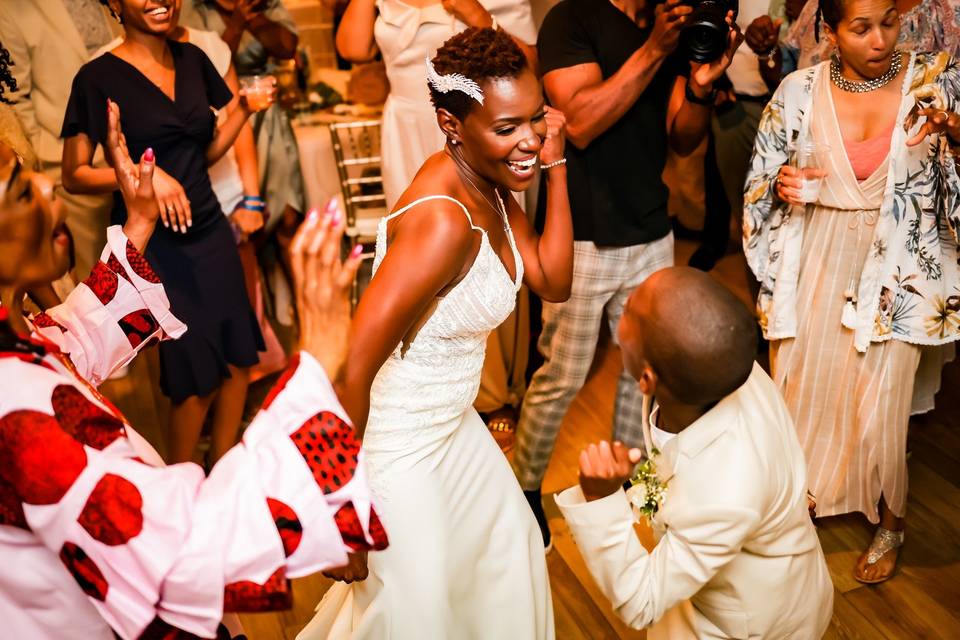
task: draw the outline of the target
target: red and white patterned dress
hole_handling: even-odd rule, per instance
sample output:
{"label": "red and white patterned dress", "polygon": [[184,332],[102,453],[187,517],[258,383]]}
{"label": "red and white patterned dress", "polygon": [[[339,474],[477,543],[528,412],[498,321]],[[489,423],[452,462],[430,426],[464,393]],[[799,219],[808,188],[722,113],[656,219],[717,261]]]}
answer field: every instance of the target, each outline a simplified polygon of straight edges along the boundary
{"label": "red and white patterned dress", "polygon": [[0,637],[41,639],[214,638],[224,611],[263,611],[290,606],[289,579],[345,564],[349,550],[383,549],[388,541],[372,506],[360,447],[322,367],[309,354],[301,353],[282,377],[238,445],[230,450],[207,477],[192,463],[164,466],[158,455],[95,388],[114,369],[130,361],[144,345],[181,335],[187,328],[172,314],[160,280],[118,227],[111,227],[101,262],[63,304],[33,318],[35,333],[29,338],[14,336],[1,320],[0,393]]}

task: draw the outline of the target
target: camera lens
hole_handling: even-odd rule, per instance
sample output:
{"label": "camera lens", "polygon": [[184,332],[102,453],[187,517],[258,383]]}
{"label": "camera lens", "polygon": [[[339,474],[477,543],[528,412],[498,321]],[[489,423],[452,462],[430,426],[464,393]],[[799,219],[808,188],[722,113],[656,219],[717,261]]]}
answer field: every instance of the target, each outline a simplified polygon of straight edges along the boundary
{"label": "camera lens", "polygon": [[680,48],[690,60],[701,63],[713,62],[721,57],[726,48],[729,28],[726,22],[727,3],[711,0],[704,0],[695,3],[693,12],[689,14],[687,26],[683,30],[680,37]]}

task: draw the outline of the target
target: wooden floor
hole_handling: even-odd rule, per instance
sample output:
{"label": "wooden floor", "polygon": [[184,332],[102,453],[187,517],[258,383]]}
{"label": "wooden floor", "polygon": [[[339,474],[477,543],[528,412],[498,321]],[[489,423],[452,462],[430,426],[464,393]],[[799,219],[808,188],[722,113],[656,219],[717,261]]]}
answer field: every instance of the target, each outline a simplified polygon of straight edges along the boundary
{"label": "wooden floor", "polygon": [[[883,585],[868,587],[853,581],[851,567],[873,533],[863,517],[845,516],[818,522],[820,536],[836,589],[835,610],[827,638],[884,638],[895,640],[922,638],[960,639],[960,392],[960,364],[954,362],[944,370],[943,389],[937,399],[937,409],[912,425],[910,436],[910,495],[907,538],[898,575]],[[591,578],[551,497],[547,509],[556,547],[546,560],[551,579],[557,635],[560,640],[642,638],[646,634],[628,629],[618,621]],[[546,496],[576,483],[576,459],[583,445],[609,436],[615,387],[620,368],[619,351],[609,346],[598,351],[596,368],[566,417],[543,487]],[[148,358],[138,361],[131,377],[104,385],[105,392],[112,397],[144,435],[162,450],[161,426],[167,409],[142,382],[148,373],[155,377],[155,361]],[[312,615],[313,609],[330,582],[315,576],[294,581],[294,607],[290,612],[242,616],[250,640],[291,640]],[[744,299],[748,298],[741,256],[726,256],[712,273]],[[678,263],[686,259],[693,247],[678,241]],[[261,385],[252,393],[253,399],[263,396],[265,385]],[[652,542],[648,531],[640,532],[646,545]]]}

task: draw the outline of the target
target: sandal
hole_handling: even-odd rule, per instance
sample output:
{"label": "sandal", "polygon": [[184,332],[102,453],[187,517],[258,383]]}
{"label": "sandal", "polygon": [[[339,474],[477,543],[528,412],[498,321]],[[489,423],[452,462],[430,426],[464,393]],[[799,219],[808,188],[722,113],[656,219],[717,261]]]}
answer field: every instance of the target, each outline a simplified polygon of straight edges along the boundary
{"label": "sandal", "polygon": [[[904,531],[894,531],[886,529],[882,527],[878,527],[873,540],[868,548],[866,555],[866,566],[874,565],[885,555],[889,552],[898,549],[903,545],[905,537]],[[865,584],[876,584],[881,583],[891,578],[896,571],[896,562],[893,569],[887,575],[872,580],[862,579],[855,570],[854,577],[858,582]]]}
{"label": "sandal", "polygon": [[487,427],[502,452],[506,453],[513,449],[516,438],[515,438],[517,423],[517,411],[512,407],[508,405],[487,414]]}

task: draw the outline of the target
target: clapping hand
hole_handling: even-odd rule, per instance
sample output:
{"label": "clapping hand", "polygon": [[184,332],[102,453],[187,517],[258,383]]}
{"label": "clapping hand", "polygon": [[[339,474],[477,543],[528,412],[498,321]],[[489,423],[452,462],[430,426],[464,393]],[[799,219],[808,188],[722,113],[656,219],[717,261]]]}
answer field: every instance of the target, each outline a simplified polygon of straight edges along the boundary
{"label": "clapping hand", "polygon": [[753,52],[759,55],[766,55],[771,53],[778,44],[780,28],[783,23],[782,19],[773,20],[769,15],[762,15],[751,22],[746,31],[745,36],[746,43]]}
{"label": "clapping hand", "polygon": [[129,154],[121,128],[119,106],[108,99],[108,123],[105,152],[114,170],[122,197],[127,208],[127,221],[124,226],[124,232],[139,251],[144,249],[160,215],[160,210],[154,189],[153,181],[155,169],[155,159],[153,150],[148,148],[143,154],[139,167],[134,164]]}
{"label": "clapping hand", "polygon": [[346,358],[350,323],[350,290],[360,262],[360,244],[343,263],[340,258],[340,248],[345,226],[345,216],[339,211],[337,198],[333,198],[328,203],[322,216],[316,209],[310,212],[291,243],[290,254],[300,327],[300,348],[314,357],[323,367],[331,381],[337,379]]}
{"label": "clapping hand", "polygon": [[724,74],[731,63],[737,49],[743,41],[744,37],[739,27],[736,23],[733,11],[728,11],[726,21],[730,29],[728,36],[728,47],[718,59],[710,62],[704,63],[690,62],[691,72],[690,81],[692,85],[702,87],[709,87]]}
{"label": "clapping hand", "polygon": [[540,160],[544,165],[564,159],[565,139],[565,132],[566,120],[563,111],[547,106],[545,108],[545,119],[547,127],[547,132],[540,155]]}
{"label": "clapping hand", "polygon": [[916,135],[906,142],[907,146],[915,146],[919,144],[928,136],[932,134],[946,134],[956,144],[960,144],[960,116],[956,113],[937,108],[930,107],[920,110],[916,117],[925,116],[926,120]]}
{"label": "clapping hand", "polygon": [[597,444],[591,444],[581,452],[579,460],[579,483],[587,501],[599,499],[610,495],[619,490],[632,474],[635,466],[642,459],[642,451],[637,448],[629,448],[619,442],[610,443],[605,440]]}

